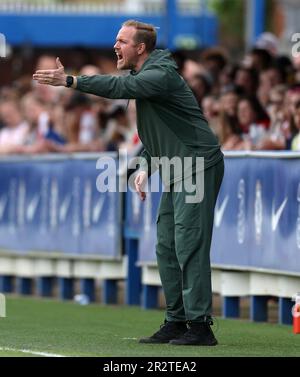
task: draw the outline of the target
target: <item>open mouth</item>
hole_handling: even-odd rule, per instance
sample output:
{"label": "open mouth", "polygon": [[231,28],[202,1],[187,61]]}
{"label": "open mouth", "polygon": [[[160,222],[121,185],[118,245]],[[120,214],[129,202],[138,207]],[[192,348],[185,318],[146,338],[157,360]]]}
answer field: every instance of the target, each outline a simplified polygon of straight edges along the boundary
{"label": "open mouth", "polygon": [[120,52],[116,52],[117,57],[118,61],[119,62],[123,60],[123,56]]}

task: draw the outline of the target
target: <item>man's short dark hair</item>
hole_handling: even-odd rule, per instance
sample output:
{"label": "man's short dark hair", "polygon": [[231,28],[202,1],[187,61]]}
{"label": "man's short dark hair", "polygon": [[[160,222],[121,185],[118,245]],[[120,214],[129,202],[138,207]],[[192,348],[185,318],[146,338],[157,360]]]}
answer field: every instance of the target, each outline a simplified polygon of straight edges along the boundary
{"label": "man's short dark hair", "polygon": [[135,40],[136,43],[144,43],[146,48],[146,50],[149,54],[151,52],[155,49],[156,41],[156,30],[154,26],[150,24],[145,23],[134,20],[128,20],[122,24],[123,28],[125,26],[129,27],[130,26],[135,28],[136,29]]}

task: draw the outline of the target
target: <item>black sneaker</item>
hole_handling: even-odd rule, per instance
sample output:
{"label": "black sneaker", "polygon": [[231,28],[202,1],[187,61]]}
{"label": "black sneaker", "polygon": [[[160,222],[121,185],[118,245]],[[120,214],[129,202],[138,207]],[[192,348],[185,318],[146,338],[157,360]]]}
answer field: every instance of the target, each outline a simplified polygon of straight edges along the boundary
{"label": "black sneaker", "polygon": [[146,338],[139,339],[139,343],[149,343],[155,344],[162,343],[169,343],[170,340],[176,339],[183,336],[184,332],[185,334],[187,330],[186,323],[184,322],[171,322],[165,321],[165,323],[160,326],[160,330],[155,333],[151,336]]}
{"label": "black sneaker", "polygon": [[204,322],[202,323],[190,323],[188,331],[184,335],[179,338],[171,340],[168,344],[177,345],[191,345],[210,346],[214,346],[218,344],[216,339],[210,326],[213,322]]}

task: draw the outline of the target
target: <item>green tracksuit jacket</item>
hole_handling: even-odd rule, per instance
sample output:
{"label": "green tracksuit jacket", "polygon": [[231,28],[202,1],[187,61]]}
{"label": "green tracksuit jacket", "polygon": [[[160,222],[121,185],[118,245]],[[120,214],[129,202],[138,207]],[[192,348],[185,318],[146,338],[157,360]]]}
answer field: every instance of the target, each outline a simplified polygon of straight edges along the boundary
{"label": "green tracksuit jacket", "polygon": [[[178,73],[176,64],[167,50],[156,50],[151,53],[139,72],[132,71],[128,76],[113,76],[109,75],[83,76],[78,77],[77,89],[81,91],[91,93],[108,98],[121,99],[136,99],[137,120],[138,134],[145,148],[142,154],[150,164],[150,156],[160,158],[164,156],[170,159],[176,156],[182,159],[186,157],[193,157],[193,173],[196,169],[195,157],[204,157],[204,164],[206,169],[214,165],[223,158],[218,141],[209,127],[189,87]],[[178,178],[172,171],[169,184],[175,182]]]}
{"label": "green tracksuit jacket", "polygon": [[187,192],[174,189],[181,183],[182,174],[172,170],[169,181],[164,183],[170,188],[162,196],[157,221],[157,240],[156,251],[159,270],[167,305],[166,320],[171,321],[191,321],[202,322],[210,318],[212,301],[210,269],[210,247],[213,225],[214,207],[224,173],[223,156],[216,138],[209,127],[189,87],[177,71],[176,64],[168,51],[155,50],[151,53],[139,72],[133,72],[126,76],[115,77],[108,75],[102,75],[89,77],[83,76],[78,77],[77,89],[86,92],[109,98],[136,99],[137,121],[138,132],[145,149],[142,154],[150,164],[150,157],[158,157],[178,158],[192,157],[191,177],[195,177],[196,168],[195,157],[204,157],[204,198],[200,203],[187,204],[185,199]]}

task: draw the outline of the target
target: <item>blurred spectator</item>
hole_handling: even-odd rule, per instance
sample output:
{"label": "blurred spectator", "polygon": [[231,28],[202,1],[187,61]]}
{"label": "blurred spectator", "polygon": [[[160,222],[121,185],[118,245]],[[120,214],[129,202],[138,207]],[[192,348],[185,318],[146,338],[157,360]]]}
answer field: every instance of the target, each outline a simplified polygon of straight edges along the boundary
{"label": "blurred spectator", "polygon": [[239,100],[238,106],[238,110],[237,114],[239,125],[242,131],[247,137],[247,139],[251,144],[254,149],[261,139],[265,136],[270,124],[270,119],[267,113],[260,104],[256,97],[244,97]]}
{"label": "blurred spectator", "polygon": [[293,57],[293,66],[295,70],[295,83],[299,83],[300,85],[300,54],[299,56]]}
{"label": "blurred spectator", "polygon": [[234,116],[230,116],[224,112],[220,116],[220,127],[219,140],[222,146],[222,150],[246,150],[251,149],[251,143],[247,140],[243,139],[242,131],[238,123],[238,119]]}
{"label": "blurred spectator", "polygon": [[297,133],[298,131],[294,122],[294,116],[296,109],[296,105],[300,100],[300,85],[296,85],[292,87],[286,92],[284,106],[284,116],[283,129],[285,134],[286,142],[286,149],[291,149],[291,143],[293,138]]}
{"label": "blurred spectator", "polygon": [[42,137],[46,135],[49,129],[49,115],[44,106],[41,100],[37,98],[33,95],[29,93],[22,99],[21,103],[23,111],[23,115],[32,128],[36,129],[36,134]]}
{"label": "blurred spectator", "polygon": [[284,103],[285,93],[287,88],[283,85],[278,85],[271,89],[269,96],[269,101],[267,109],[270,119],[270,127],[265,136],[258,142],[257,149],[264,150],[281,150],[286,148],[286,141],[284,127]]}
{"label": "blurred spectator", "polygon": [[284,72],[274,65],[265,70],[263,70],[260,74],[260,82],[258,92],[257,94],[260,101],[263,106],[267,106],[267,105],[269,101],[269,95],[272,88],[277,85],[286,83],[285,82],[285,76]]}
{"label": "blurred spectator", "polygon": [[234,82],[234,83],[241,93],[248,96],[255,96],[258,88],[258,76],[256,70],[252,68],[247,68],[239,67],[235,75]]}
{"label": "blurred spectator", "polygon": [[204,68],[207,70],[211,77],[213,82],[213,85],[218,86],[219,82],[220,75],[227,63],[227,58],[225,52],[220,48],[209,48],[204,51],[201,57],[201,60],[203,63]]}
{"label": "blurred spectator", "polygon": [[289,85],[293,85],[295,82],[296,78],[295,73],[295,69],[291,60],[288,56],[282,55],[276,58],[275,62],[275,66],[279,69],[282,74],[283,80],[285,84]]}
{"label": "blurred spectator", "polygon": [[68,119],[67,126],[67,138],[71,143],[88,144],[94,140],[99,136],[99,128],[96,116],[91,109],[91,102],[90,98],[86,95],[79,92],[74,92],[71,97],[65,108],[67,112]]}
{"label": "blurred spectator", "polygon": [[201,106],[203,98],[208,95],[210,94],[211,88],[211,83],[209,77],[206,75],[198,73],[193,76],[188,80],[188,84],[192,90],[199,105],[200,106]]}
{"label": "blurred spectator", "polygon": [[237,70],[239,69],[239,66],[236,64],[228,64],[222,71],[220,75],[219,82],[220,80],[220,90],[221,92],[228,89],[229,88],[231,88],[234,82]]}
{"label": "blurred spectator", "polygon": [[277,37],[272,33],[268,32],[265,32],[260,35],[255,44],[255,46],[256,48],[265,50],[272,55],[275,56],[278,54],[278,46],[279,42]]}
{"label": "blurred spectator", "polygon": [[202,101],[202,107],[203,113],[209,124],[214,133],[217,135],[219,134],[219,103],[216,97],[211,95],[204,97]]}
{"label": "blurred spectator", "polygon": [[101,72],[99,68],[97,66],[93,65],[86,65],[82,67],[79,73],[80,75],[84,75],[91,76],[101,74]]}
{"label": "blurred spectator", "polygon": [[287,90],[286,86],[282,84],[274,86],[270,91],[268,106],[267,105],[267,110],[269,115],[271,119],[271,123],[273,123],[279,120],[283,123],[284,117],[284,108],[283,110],[284,104],[285,94]]}
{"label": "blurred spectator", "polygon": [[40,99],[29,93],[23,98],[21,102],[23,110],[24,116],[29,125],[29,129],[26,137],[25,144],[33,145],[43,139],[51,140],[55,143],[61,144],[65,144],[66,141],[64,137],[55,130],[55,124],[51,118],[46,108]]}
{"label": "blurred spectator", "polygon": [[246,57],[244,61],[244,65],[247,67],[250,67],[254,69],[259,73],[259,72],[268,68],[273,64],[273,58],[272,56],[267,50],[258,48],[253,48],[250,52]]}
{"label": "blurred spectator", "polygon": [[116,151],[119,149],[120,145],[124,143],[129,141],[133,135],[132,134],[130,128],[129,120],[126,111],[128,106],[121,103],[117,103],[113,105],[107,114],[107,122],[106,129],[103,135],[103,138],[106,144],[109,151]]}
{"label": "blurred spectator", "polygon": [[[32,84],[35,96],[45,103],[57,103],[59,96],[61,92],[64,88],[38,84],[36,81],[33,81]],[[37,61],[36,66],[36,70],[42,70],[55,69],[57,68],[56,63],[56,56],[52,55],[45,54],[40,56]]]}
{"label": "blurred spectator", "polygon": [[56,63],[56,57],[53,55],[48,54],[44,54],[39,57],[36,64],[36,70],[42,70],[55,69],[57,68]]}
{"label": "blurred spectator", "polygon": [[119,74],[121,73],[117,71],[116,64],[116,57],[114,53],[112,54],[107,55],[109,56],[102,55],[98,57],[97,64],[102,74]]}
{"label": "blurred spectator", "polygon": [[17,102],[13,100],[5,100],[0,103],[0,116],[3,127],[0,131],[0,153],[13,153],[17,150],[16,146],[21,146],[25,141],[29,127],[28,123],[23,119],[19,106]]}
{"label": "blurred spectator", "polygon": [[222,146],[222,150],[243,150],[250,149],[250,143],[246,140],[243,139],[243,131],[239,124],[237,113],[239,98],[236,90],[233,86],[232,88],[228,90],[223,93],[220,99],[220,114],[218,120],[219,124],[218,131],[217,135]]}
{"label": "blurred spectator", "polygon": [[187,82],[188,82],[193,79],[196,75],[199,75],[206,71],[204,69],[199,63],[198,63],[190,59],[188,59],[184,62],[182,70],[182,75]]}
{"label": "blurred spectator", "polygon": [[298,101],[295,105],[295,111],[293,117],[293,119],[294,125],[298,132],[297,133],[292,139],[291,144],[291,149],[294,151],[300,151],[300,101]]}
{"label": "blurred spectator", "polygon": [[220,100],[220,110],[228,115],[228,116],[233,117],[237,117],[237,108],[239,100],[239,96],[237,92],[236,88],[232,87],[222,93]]}
{"label": "blurred spectator", "polygon": [[[290,149],[292,141],[295,149],[295,137],[299,132],[296,104],[300,101],[300,59],[279,55],[277,39],[269,33],[263,33],[254,46],[240,62],[229,59],[227,52],[220,48],[211,48],[201,51],[176,51],[175,56],[181,73],[186,80],[210,125],[222,144],[224,150],[252,149],[269,150]],[[85,95],[67,88],[35,84],[28,75],[22,74],[8,87],[1,87],[0,93],[0,153],[36,153],[117,150],[121,148],[134,149],[140,141],[136,129],[135,102],[119,101],[102,98],[91,94]],[[67,71],[75,75],[120,74],[116,69],[116,57],[110,52],[105,51],[98,55],[80,48],[70,51]],[[56,68],[56,56],[46,52],[36,59],[36,70]],[[1,143],[1,136],[6,141]]]}
{"label": "blurred spectator", "polygon": [[141,143],[138,135],[136,121],[136,114],[135,101],[129,101],[126,112],[128,119],[130,130],[126,135],[126,139],[125,141],[120,143],[119,145],[120,149],[125,149],[130,153],[136,150],[138,145]]}

